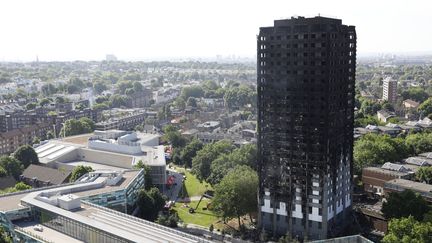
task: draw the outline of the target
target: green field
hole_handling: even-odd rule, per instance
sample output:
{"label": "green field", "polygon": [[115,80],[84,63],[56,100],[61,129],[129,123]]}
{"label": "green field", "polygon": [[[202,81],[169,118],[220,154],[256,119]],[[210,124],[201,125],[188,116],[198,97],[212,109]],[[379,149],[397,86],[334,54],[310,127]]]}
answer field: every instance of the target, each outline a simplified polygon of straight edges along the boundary
{"label": "green field", "polygon": [[[207,200],[202,200],[200,204],[198,209],[193,214],[189,213],[189,208],[185,207],[183,207],[183,203],[176,203],[173,209],[177,212],[180,219],[183,223],[190,224],[194,224],[199,225],[204,227],[208,227],[212,224],[216,223],[218,220],[218,218],[216,214],[209,210],[203,210],[203,207],[207,207],[206,206],[209,201]],[[195,208],[198,202],[199,201],[191,201],[193,202],[189,203],[189,207]]]}
{"label": "green field", "polygon": [[201,182],[191,173],[183,168],[175,167],[175,169],[179,172],[184,172],[186,177],[186,179],[184,183],[183,191],[185,192],[181,193],[186,197],[201,196],[207,190],[212,190],[212,189],[211,185],[205,182]]}

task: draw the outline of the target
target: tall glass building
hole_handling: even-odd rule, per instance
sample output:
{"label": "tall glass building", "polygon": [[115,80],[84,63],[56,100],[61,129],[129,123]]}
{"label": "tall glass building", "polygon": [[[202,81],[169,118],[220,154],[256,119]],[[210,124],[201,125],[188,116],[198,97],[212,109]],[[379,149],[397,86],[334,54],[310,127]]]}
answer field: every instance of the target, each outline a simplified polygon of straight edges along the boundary
{"label": "tall glass building", "polygon": [[313,18],[298,17],[274,21],[274,27],[261,27],[257,40],[258,129],[258,153],[260,186],[259,191],[259,219],[260,227],[277,235],[288,235],[302,239],[324,239],[336,234],[348,219],[352,200],[352,170],[354,94],[356,59],[356,34],[354,26],[343,25],[341,20],[317,16]]}

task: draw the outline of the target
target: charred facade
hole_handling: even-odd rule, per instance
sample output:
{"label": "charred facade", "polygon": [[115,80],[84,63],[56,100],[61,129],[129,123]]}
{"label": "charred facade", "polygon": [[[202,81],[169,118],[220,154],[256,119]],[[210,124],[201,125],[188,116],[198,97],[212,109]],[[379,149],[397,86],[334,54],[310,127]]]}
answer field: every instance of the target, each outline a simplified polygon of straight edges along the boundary
{"label": "charred facade", "polygon": [[276,20],[273,27],[262,27],[257,38],[258,134],[258,157],[260,182],[259,195],[259,223],[262,228],[277,235],[290,235],[294,238],[307,239],[324,239],[337,234],[349,218],[352,200],[352,172],[354,103],[356,56],[356,34],[354,26],[343,25],[341,20],[322,17],[307,18],[300,17],[282,20]]}

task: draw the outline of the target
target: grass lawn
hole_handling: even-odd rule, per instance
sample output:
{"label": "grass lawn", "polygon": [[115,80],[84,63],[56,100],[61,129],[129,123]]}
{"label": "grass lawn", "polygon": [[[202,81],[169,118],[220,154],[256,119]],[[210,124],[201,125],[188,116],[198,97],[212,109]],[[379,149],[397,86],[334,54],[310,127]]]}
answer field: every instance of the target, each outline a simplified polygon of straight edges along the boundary
{"label": "grass lawn", "polygon": [[[191,173],[183,168],[178,167],[174,167],[176,171],[180,172],[184,172],[187,179],[185,181],[183,190],[185,190],[183,195],[187,195],[189,197],[196,196],[200,196],[207,190],[212,190],[212,189],[211,185],[205,182],[200,182],[196,177],[196,176]],[[207,184],[207,189],[206,187]]]}
{"label": "grass lawn", "polygon": [[198,201],[193,201],[189,204],[189,208],[187,207],[183,207],[184,203],[176,203],[173,209],[177,211],[178,215],[181,220],[182,221],[187,224],[194,224],[199,225],[204,227],[208,227],[212,224],[214,224],[218,221],[218,217],[212,211],[208,210],[203,210],[203,207],[206,207],[208,200],[202,200],[200,204],[198,209],[193,214],[189,213],[189,209],[190,207],[195,208],[198,203]]}

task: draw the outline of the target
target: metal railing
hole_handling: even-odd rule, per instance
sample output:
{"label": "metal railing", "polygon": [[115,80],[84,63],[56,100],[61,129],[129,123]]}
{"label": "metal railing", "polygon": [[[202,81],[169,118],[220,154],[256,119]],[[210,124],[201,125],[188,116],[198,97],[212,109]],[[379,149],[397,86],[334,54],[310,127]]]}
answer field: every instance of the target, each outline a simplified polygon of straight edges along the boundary
{"label": "metal railing", "polygon": [[55,243],[52,241],[50,241],[42,237],[31,232],[27,231],[22,228],[18,226],[14,226],[15,231],[28,237],[40,241],[38,242],[49,243]]}
{"label": "metal railing", "polygon": [[160,225],[156,223],[155,223],[132,216],[118,211],[94,204],[87,201],[82,201],[81,203],[86,205],[91,206],[96,208],[125,218],[141,223],[147,225],[172,233],[176,234],[180,236],[198,241],[199,242],[208,243],[212,242],[199,237],[179,231],[165,226]]}

